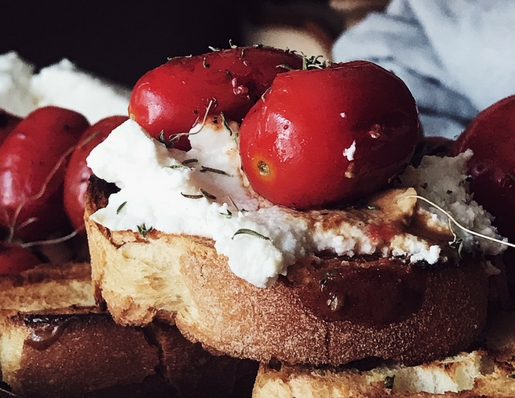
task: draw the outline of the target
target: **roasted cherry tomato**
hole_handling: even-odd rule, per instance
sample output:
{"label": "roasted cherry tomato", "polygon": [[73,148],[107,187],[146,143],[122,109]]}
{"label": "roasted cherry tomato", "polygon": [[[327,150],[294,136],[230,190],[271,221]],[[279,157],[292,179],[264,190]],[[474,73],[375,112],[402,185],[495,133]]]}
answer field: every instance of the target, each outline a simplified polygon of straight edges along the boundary
{"label": "roasted cherry tomato", "polygon": [[3,109],[0,109],[0,146],[7,137],[10,132],[22,119],[22,118],[15,115],[11,114]]}
{"label": "roasted cherry tomato", "polygon": [[373,192],[384,185],[410,160],[419,136],[419,120],[415,101],[405,84],[397,76],[374,64],[362,60],[348,63],[330,65],[326,68],[292,71],[278,75],[270,88],[249,112],[242,122],[240,130],[240,150],[243,168],[252,186],[257,193],[275,204],[301,209],[326,206],[342,201],[348,201]]}
{"label": "roasted cherry tomato", "polygon": [[75,230],[80,232],[84,232],[84,222],[83,218],[85,205],[85,194],[92,171],[87,165],[86,159],[92,149],[105,140],[112,130],[128,119],[126,116],[112,116],[103,119],[93,125],[84,132],[80,140],[69,161],[64,180],[64,208]]}
{"label": "roasted cherry tomato", "polygon": [[16,274],[31,268],[41,263],[38,257],[29,250],[18,245],[5,242],[0,242],[0,275],[9,274]]}
{"label": "roasted cherry tomato", "polygon": [[[173,135],[187,132],[198,122],[202,122],[205,115],[222,113],[231,120],[240,121],[251,107],[270,85],[276,75],[291,68],[298,69],[302,67],[302,57],[291,52],[267,47],[237,47],[229,49],[216,51],[207,54],[187,57],[177,57],[143,75],[136,84],[131,95],[129,106],[129,115],[152,136],[158,139],[163,131],[164,140],[170,140]],[[174,146],[180,149],[187,149],[189,145],[188,139],[182,139]]]}
{"label": "roasted cherry tomato", "polygon": [[458,138],[455,145],[455,152],[459,153],[471,148],[473,155],[467,165],[472,179],[470,186],[475,200],[479,203],[495,217],[495,223],[501,235],[508,237],[511,242],[515,243],[515,95],[501,100],[479,113],[472,121]]}
{"label": "roasted cherry tomato", "polygon": [[0,225],[14,231],[15,236],[26,241],[43,239],[50,233],[58,230],[68,222],[62,204],[62,191],[67,154],[76,144],[81,135],[89,125],[85,117],[77,112],[57,107],[50,106],[37,109],[17,124],[0,147]]}

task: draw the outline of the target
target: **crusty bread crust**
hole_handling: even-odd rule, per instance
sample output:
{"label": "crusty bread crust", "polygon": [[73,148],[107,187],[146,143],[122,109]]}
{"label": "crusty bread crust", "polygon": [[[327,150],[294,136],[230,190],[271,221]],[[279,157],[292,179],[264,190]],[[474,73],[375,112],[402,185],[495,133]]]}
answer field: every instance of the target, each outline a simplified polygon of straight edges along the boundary
{"label": "crusty bread crust", "polygon": [[[69,263],[56,266],[44,264],[16,275],[0,275],[0,377],[18,397],[110,397],[114,396],[133,397],[235,397],[250,396],[258,364],[225,356],[214,356],[203,350],[200,344],[193,344],[182,336],[175,326],[154,322],[146,327],[123,327],[115,323],[110,315],[95,305],[91,280],[91,266],[87,263]],[[0,397],[3,390],[0,383]]]}
{"label": "crusty bread crust", "polygon": [[481,348],[468,352],[463,352],[455,356],[411,367],[398,364],[379,364],[371,369],[358,366],[316,368],[312,366],[293,366],[277,364],[261,364],[253,390],[253,398],[263,398],[267,397],[288,398],[308,396],[314,398],[348,397],[371,398],[389,397],[404,398],[452,397],[466,398],[489,397],[506,398],[515,396],[515,382],[513,378],[515,367],[515,336],[513,332],[515,324],[515,312],[506,312],[502,311],[493,313],[489,320]]}
{"label": "crusty bread crust", "polygon": [[92,309],[84,312],[77,309],[74,314],[44,315],[31,316],[26,314],[11,317],[6,323],[1,340],[4,353],[10,347],[21,347],[20,357],[3,355],[2,364],[4,379],[17,393],[23,396],[73,396],[113,386],[142,383],[147,376],[155,374],[155,369],[159,364],[158,349],[147,342],[144,333],[140,328],[130,327],[124,328],[114,323],[109,314],[96,312]]}
{"label": "crusty bread crust", "polygon": [[64,308],[76,305],[86,307],[95,305],[91,280],[91,268],[89,263],[67,263],[58,265],[42,264],[18,274],[1,275],[0,280],[0,313],[4,315],[42,310],[40,309]]}
{"label": "crusty bread crust", "polygon": [[[471,259],[456,266],[419,267],[393,261],[374,268],[377,278],[390,278],[392,271],[400,280],[400,285],[418,283],[419,303],[401,317],[373,322],[368,319],[328,319],[306,302],[305,284],[295,282],[295,268],[301,273],[315,261],[325,263],[326,259],[305,258],[290,269],[287,278],[281,278],[271,288],[259,288],[235,276],[230,270],[225,257],[217,254],[212,240],[193,236],[170,235],[153,230],[144,237],[130,231],[110,231],[91,220],[89,216],[106,202],[107,189],[100,180],[92,180],[88,194],[85,217],[90,246],[94,285],[99,299],[104,300],[116,321],[123,324],[144,325],[157,318],[176,323],[183,334],[192,341],[200,341],[206,348],[242,358],[249,358],[264,362],[278,360],[293,364],[338,365],[369,357],[397,360],[409,364],[435,359],[465,349],[479,336],[486,320],[488,288],[487,278],[480,259]],[[371,307],[382,305],[377,299],[388,299],[385,295],[378,297],[373,289],[361,292]],[[350,272],[367,266],[366,261],[359,264],[353,259],[346,259],[345,266]],[[360,289],[360,277],[353,280]]]}

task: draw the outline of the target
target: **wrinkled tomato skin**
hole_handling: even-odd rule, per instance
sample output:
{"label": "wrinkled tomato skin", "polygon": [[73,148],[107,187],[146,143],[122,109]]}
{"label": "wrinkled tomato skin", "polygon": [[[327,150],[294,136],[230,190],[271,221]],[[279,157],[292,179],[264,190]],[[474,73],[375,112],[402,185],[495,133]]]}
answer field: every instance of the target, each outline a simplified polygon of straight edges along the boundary
{"label": "wrinkled tomato skin", "polygon": [[10,132],[22,119],[22,118],[12,114],[3,109],[0,109],[0,146],[7,137]]}
{"label": "wrinkled tomato skin", "polygon": [[419,136],[418,113],[414,99],[405,84],[391,73],[370,62],[356,61],[343,64],[334,64],[328,68],[288,72],[277,76],[270,89],[245,117],[240,128],[240,150],[243,168],[254,191],[275,204],[300,209],[324,207],[339,202],[353,200],[373,192],[384,185],[410,160]]}
{"label": "wrinkled tomato skin", "polygon": [[473,155],[467,164],[468,170],[472,178],[470,189],[475,200],[479,203],[495,217],[495,223],[501,235],[508,237],[510,241],[515,243],[515,95],[501,100],[481,112],[475,117],[456,141],[454,150],[457,154],[471,148]]}
{"label": "wrinkled tomato skin", "polygon": [[[50,233],[67,225],[67,220],[62,203],[62,193],[66,160],[65,154],[75,146],[80,136],[89,125],[87,119],[77,112],[53,106],[37,108],[23,119],[10,133],[0,148],[0,225],[6,228],[15,227],[15,237],[27,241],[43,239]],[[48,178],[58,162],[64,160],[51,179]],[[36,220],[27,224],[32,219]]]}
{"label": "wrinkled tomato skin", "polygon": [[84,234],[84,222],[85,194],[92,171],[87,165],[86,160],[92,149],[105,140],[111,131],[128,119],[128,117],[116,115],[102,119],[90,127],[84,132],[70,158],[66,172],[64,182],[64,207],[72,225],[76,231]]}
{"label": "wrinkled tomato skin", "polygon": [[0,275],[17,274],[21,272],[32,268],[41,263],[38,257],[29,250],[18,245],[5,242],[0,242]]}
{"label": "wrinkled tomato skin", "polygon": [[[299,69],[302,65],[302,57],[291,52],[265,47],[242,47],[216,51],[206,54],[188,57],[177,57],[143,75],[134,86],[129,104],[129,115],[152,136],[158,138],[163,131],[166,139],[175,134],[188,132],[196,124],[202,121],[207,111],[209,103],[213,101],[209,114],[222,113],[229,119],[239,122],[270,85],[277,74],[288,70],[280,65]],[[174,146],[180,149],[189,149],[189,140],[183,138]]]}

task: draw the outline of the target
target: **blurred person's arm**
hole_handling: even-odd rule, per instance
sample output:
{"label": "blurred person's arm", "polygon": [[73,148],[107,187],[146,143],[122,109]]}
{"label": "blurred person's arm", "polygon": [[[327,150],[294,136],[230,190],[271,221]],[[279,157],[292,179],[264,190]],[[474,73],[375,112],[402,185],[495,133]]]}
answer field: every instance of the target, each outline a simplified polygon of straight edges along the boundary
{"label": "blurred person's arm", "polygon": [[513,23],[515,19],[515,3],[507,0],[393,0],[384,13],[372,13],[362,22],[344,33],[336,42],[333,49],[334,61],[346,61],[356,59],[368,59],[393,71],[405,81],[412,91],[418,103],[422,122],[427,135],[443,135],[453,139],[478,112],[496,101],[515,92],[515,34]]}

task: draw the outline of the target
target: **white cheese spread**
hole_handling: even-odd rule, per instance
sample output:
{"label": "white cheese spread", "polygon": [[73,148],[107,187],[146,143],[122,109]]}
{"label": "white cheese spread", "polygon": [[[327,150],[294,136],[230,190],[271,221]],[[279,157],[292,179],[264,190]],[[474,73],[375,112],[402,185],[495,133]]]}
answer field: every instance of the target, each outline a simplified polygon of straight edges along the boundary
{"label": "white cheese spread", "polygon": [[57,106],[73,110],[83,114],[92,125],[104,117],[115,115],[126,115],[130,94],[130,90],[111,84],[80,70],[68,60],[64,59],[60,62],[42,69],[35,75],[33,65],[21,59],[14,51],[0,56],[0,107],[17,116],[25,116],[36,108],[49,105]]}
{"label": "white cheese spread", "polygon": [[[129,120],[113,131],[105,141],[94,149],[88,158],[88,164],[97,176],[118,186],[120,191],[110,196],[107,207],[100,209],[92,216],[93,220],[112,230],[146,231],[152,228],[166,233],[195,235],[213,239],[218,253],[227,256],[230,268],[238,276],[259,287],[267,287],[274,283],[279,275],[284,275],[297,258],[324,250],[330,250],[339,255],[347,255],[380,253],[385,256],[403,256],[412,261],[424,261],[433,264],[441,259],[440,247],[408,233],[400,232],[389,239],[366,234],[367,218],[374,222],[374,211],[360,213],[359,217],[351,212],[337,211],[329,224],[324,211],[299,212],[273,205],[256,195],[249,186],[241,169],[237,143],[237,124],[213,123],[209,121],[195,134],[189,135],[192,149],[187,152],[169,148],[151,137],[134,121]],[[412,204],[395,210],[400,218],[412,215],[416,199],[411,197]],[[483,219],[489,226],[490,218]],[[411,195],[417,194],[412,188]]]}

